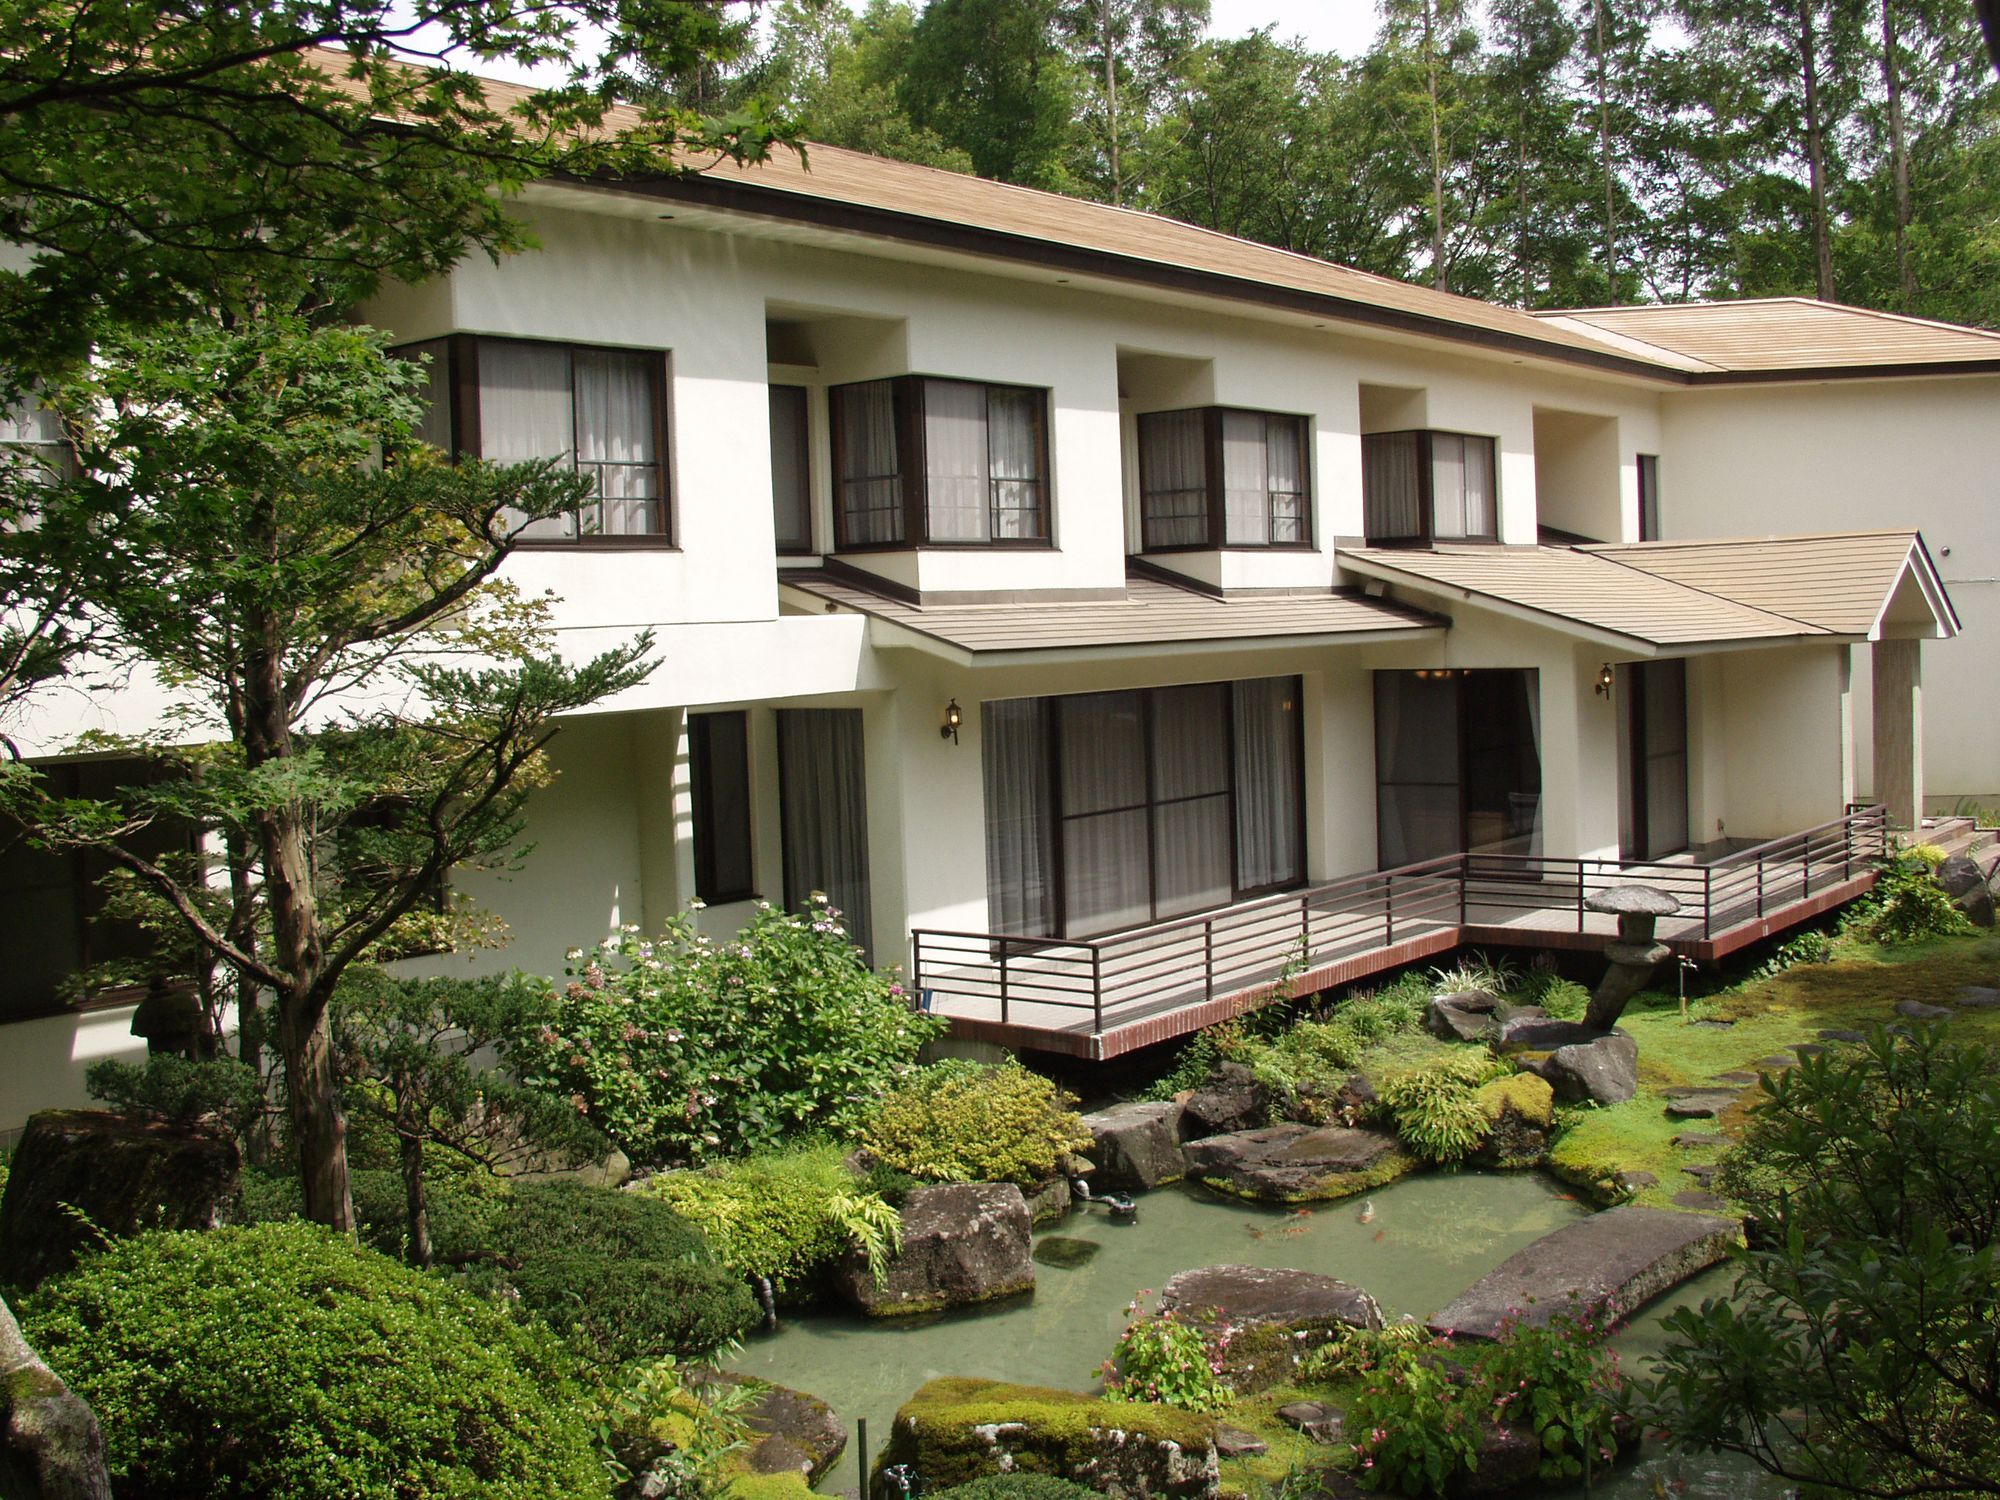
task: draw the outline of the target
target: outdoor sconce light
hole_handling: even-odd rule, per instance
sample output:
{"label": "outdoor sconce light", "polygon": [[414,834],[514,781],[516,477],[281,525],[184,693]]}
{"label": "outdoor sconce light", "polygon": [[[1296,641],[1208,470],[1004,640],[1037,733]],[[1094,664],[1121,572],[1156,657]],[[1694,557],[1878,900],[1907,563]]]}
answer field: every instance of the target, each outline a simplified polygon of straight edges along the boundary
{"label": "outdoor sconce light", "polygon": [[1611,664],[1606,662],[1601,667],[1597,677],[1594,689],[1595,693],[1606,697],[1611,698],[1615,677],[1614,670]]}
{"label": "outdoor sconce light", "polygon": [[944,720],[940,730],[941,738],[949,740],[955,744],[959,743],[959,731],[963,718],[963,712],[954,697],[945,708]]}

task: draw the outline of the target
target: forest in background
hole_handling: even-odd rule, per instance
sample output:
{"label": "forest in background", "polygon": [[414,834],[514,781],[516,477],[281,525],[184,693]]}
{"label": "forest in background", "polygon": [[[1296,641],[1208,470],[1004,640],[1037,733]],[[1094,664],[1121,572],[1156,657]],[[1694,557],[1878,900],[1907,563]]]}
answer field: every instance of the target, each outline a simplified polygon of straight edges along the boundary
{"label": "forest in background", "polygon": [[1208,35],[1208,0],[870,0],[777,0],[758,21],[734,21],[734,56],[687,76],[632,79],[633,86],[717,114],[762,97],[799,120],[807,139],[1150,211],[1385,275],[1528,308],[1795,294],[2000,328],[2000,92],[1967,0],[1382,0],[1376,42],[1359,58],[1315,52],[1268,29],[1225,40]]}

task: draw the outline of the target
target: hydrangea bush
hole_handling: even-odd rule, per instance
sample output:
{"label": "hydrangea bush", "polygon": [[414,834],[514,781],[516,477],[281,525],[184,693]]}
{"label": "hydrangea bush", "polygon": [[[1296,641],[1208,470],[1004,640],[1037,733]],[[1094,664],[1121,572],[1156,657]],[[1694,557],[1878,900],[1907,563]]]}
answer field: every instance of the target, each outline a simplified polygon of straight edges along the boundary
{"label": "hydrangea bush", "polygon": [[655,941],[628,926],[592,950],[571,950],[566,984],[507,1040],[507,1057],[524,1083],[563,1097],[639,1164],[684,1164],[771,1147],[810,1131],[851,1134],[944,1023],[915,1011],[893,976],[871,969],[834,910],[818,896],[805,914],[791,914],[761,902],[750,925],[722,942],[697,932],[691,912],[675,919]]}

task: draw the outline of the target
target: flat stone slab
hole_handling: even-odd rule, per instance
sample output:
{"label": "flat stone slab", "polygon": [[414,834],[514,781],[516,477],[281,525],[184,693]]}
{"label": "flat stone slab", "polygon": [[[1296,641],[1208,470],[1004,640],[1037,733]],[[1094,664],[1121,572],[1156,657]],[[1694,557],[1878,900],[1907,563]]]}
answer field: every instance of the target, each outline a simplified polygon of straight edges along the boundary
{"label": "flat stone slab", "polygon": [[[1742,1086],[1758,1082],[1758,1075],[1740,1070],[1732,1070],[1714,1076],[1714,1082]],[[1691,1092],[1686,1090],[1675,1091],[1670,1089],[1669,1096],[1681,1092]],[[1692,1092],[1713,1092],[1705,1089]]]}
{"label": "flat stone slab", "polygon": [[1862,1031],[1846,1028],[1828,1028],[1819,1030],[1817,1034],[1822,1041],[1834,1043],[1855,1044],[1865,1042],[1866,1036]]}
{"label": "flat stone slab", "polygon": [[1914,1020],[1942,1020],[1951,1018],[1952,1012],[1948,1007],[1936,1006],[1913,1000],[1905,1000],[1897,1003],[1895,1009],[1897,1014]]}
{"label": "flat stone slab", "polygon": [[1183,1271],[1169,1278],[1161,1294],[1160,1310],[1181,1312],[1190,1322],[1206,1327],[1237,1329],[1271,1324],[1291,1330],[1350,1328],[1378,1330],[1383,1326],[1382,1313],[1374,1298],[1361,1288],[1335,1278],[1302,1270],[1221,1264]]}
{"label": "flat stone slab", "polygon": [[1707,1191],[1691,1189],[1674,1194],[1671,1201],[1681,1208],[1707,1213],[1725,1211],[1728,1206],[1725,1200]]}
{"label": "flat stone slab", "polygon": [[1494,1042],[1501,1049],[1547,1051],[1574,1044],[1587,1044],[1603,1037],[1606,1033],[1578,1022],[1563,1021],[1540,1015],[1514,1014],[1501,1021]]}
{"label": "flat stone slab", "polygon": [[1796,1065],[1796,1060],[1793,1056],[1786,1054],[1777,1054],[1757,1060],[1757,1066],[1767,1070],[1776,1070],[1789,1068]]}
{"label": "flat stone slab", "polygon": [[1972,1009],[1983,1009],[2000,1008],[2000,988],[1978,985],[1968,985],[1961,989],[1951,1002],[1957,1007]]}
{"label": "flat stone slab", "polygon": [[1615,887],[1589,896],[1584,903],[1587,910],[1601,914],[1666,916],[1676,914],[1681,908],[1680,902],[1668,892],[1642,885],[1633,884]]}
{"label": "flat stone slab", "polygon": [[1415,1163],[1390,1131],[1290,1123],[1187,1142],[1184,1148],[1189,1175],[1229,1193],[1253,1199],[1293,1202],[1338,1198],[1379,1185],[1413,1168]]}
{"label": "flat stone slab", "polygon": [[1683,1132],[1673,1137],[1672,1144],[1683,1148],[1701,1148],[1728,1145],[1729,1138],[1720,1134],[1696,1132]]}
{"label": "flat stone slab", "polygon": [[1733,1090],[1692,1090],[1678,1097],[1669,1099],[1665,1106],[1665,1113],[1672,1118],[1701,1119],[1715,1118],[1739,1100],[1740,1092]]}
{"label": "flat stone slab", "polygon": [[1738,1235],[1739,1225],[1731,1218],[1625,1205],[1604,1211],[1560,1228],[1513,1255],[1429,1320],[1433,1332],[1492,1339],[1511,1320],[1538,1326],[1571,1309],[1619,1321],[1657,1295],[1721,1260]]}

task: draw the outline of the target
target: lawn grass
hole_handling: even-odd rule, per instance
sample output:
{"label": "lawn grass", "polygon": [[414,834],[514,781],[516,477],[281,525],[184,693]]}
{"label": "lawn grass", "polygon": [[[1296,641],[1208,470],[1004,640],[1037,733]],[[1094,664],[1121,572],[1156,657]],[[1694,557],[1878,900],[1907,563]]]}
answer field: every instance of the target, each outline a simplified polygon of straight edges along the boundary
{"label": "lawn grass", "polygon": [[[1667,1089],[1710,1084],[1723,1072],[1769,1072],[1764,1060],[1788,1054],[1799,1044],[1816,1042],[1819,1029],[1861,1029],[1898,1020],[1894,1007],[1901,999],[1946,1006],[1966,984],[2000,984],[2000,939],[1984,933],[1888,950],[1847,937],[1837,941],[1834,962],[1796,966],[1770,978],[1750,979],[1690,1003],[1684,1019],[1676,997],[1650,992],[1636,998],[1619,1024],[1639,1043],[1639,1093],[1624,1104],[1575,1111],[1551,1150],[1551,1170],[1602,1200],[1670,1206],[1673,1195],[1697,1186],[1680,1168],[1715,1162],[1724,1147],[1675,1148],[1672,1137],[1685,1132],[1736,1136],[1758,1096],[1754,1090],[1716,1120],[1676,1120],[1664,1115]],[[2000,1010],[1956,1011],[1953,1030],[1968,1037],[2000,1040]],[[1628,1196],[1618,1185],[1622,1175],[1649,1172],[1658,1180]],[[1727,1028],[1689,1024],[1702,1019],[1731,1021]]]}

